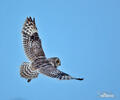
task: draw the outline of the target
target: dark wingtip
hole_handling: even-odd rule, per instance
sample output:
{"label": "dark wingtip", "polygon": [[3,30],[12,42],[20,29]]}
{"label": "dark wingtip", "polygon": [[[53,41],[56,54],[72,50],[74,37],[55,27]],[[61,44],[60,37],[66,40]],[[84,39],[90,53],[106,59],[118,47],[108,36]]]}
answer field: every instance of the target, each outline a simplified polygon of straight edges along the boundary
{"label": "dark wingtip", "polygon": [[35,25],[35,18],[33,18],[33,22]]}
{"label": "dark wingtip", "polygon": [[77,80],[84,80],[84,78],[74,78]]}
{"label": "dark wingtip", "polygon": [[30,16],[28,17],[27,15],[27,19],[26,17],[27,21],[32,21],[32,17]]}
{"label": "dark wingtip", "polygon": [[32,18],[31,16],[27,16],[26,21],[24,22],[29,23],[30,22],[34,24],[35,26],[35,18],[34,17]]}
{"label": "dark wingtip", "polygon": [[29,21],[32,21],[31,15],[29,18]]}

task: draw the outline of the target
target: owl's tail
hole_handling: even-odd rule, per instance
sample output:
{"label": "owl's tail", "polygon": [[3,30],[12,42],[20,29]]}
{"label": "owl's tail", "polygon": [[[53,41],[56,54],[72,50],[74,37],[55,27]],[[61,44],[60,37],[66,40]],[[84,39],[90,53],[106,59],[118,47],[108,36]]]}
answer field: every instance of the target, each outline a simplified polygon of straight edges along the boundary
{"label": "owl's tail", "polygon": [[33,70],[32,67],[29,62],[24,62],[20,67],[20,76],[26,79],[28,79],[27,82],[30,82],[31,80],[31,79],[39,77],[38,76],[38,72],[37,74],[36,70]]}

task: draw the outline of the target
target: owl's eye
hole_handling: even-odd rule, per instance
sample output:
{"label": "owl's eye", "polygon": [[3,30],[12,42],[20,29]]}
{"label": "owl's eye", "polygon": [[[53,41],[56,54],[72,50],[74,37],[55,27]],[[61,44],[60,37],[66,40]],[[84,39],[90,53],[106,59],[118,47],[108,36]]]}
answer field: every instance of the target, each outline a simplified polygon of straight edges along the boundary
{"label": "owl's eye", "polygon": [[59,64],[60,63],[59,60],[56,60],[56,63]]}

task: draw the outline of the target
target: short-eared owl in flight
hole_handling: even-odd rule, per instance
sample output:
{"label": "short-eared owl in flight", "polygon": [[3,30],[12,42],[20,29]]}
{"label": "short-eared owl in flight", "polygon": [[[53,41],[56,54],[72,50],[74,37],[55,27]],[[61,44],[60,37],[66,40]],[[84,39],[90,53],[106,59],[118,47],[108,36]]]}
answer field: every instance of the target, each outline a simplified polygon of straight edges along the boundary
{"label": "short-eared owl in flight", "polygon": [[27,78],[27,82],[30,82],[33,78],[37,78],[40,73],[46,75],[50,77],[59,79],[60,80],[69,80],[73,79],[78,80],[83,80],[83,78],[75,78],[57,69],[57,67],[61,65],[61,62],[59,58],[58,57],[54,57],[48,58],[46,57],[42,47],[41,39],[39,37],[37,28],[35,22],[35,18],[32,19],[30,16],[29,18],[27,18],[23,26],[22,30],[23,44],[24,50],[26,55],[30,61],[31,62],[23,62],[21,65],[20,69],[20,73],[21,77],[25,78],[26,80]]}

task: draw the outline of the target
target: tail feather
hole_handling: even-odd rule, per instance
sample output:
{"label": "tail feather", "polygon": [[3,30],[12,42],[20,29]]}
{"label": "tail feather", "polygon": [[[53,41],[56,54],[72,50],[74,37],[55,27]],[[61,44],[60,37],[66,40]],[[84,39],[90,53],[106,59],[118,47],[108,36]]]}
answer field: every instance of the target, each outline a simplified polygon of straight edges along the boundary
{"label": "tail feather", "polygon": [[31,80],[31,79],[36,78],[38,77],[38,73],[34,70],[32,70],[31,64],[27,62],[25,62],[21,65],[20,69],[20,73],[21,77],[25,78],[26,80],[27,78],[29,83]]}

